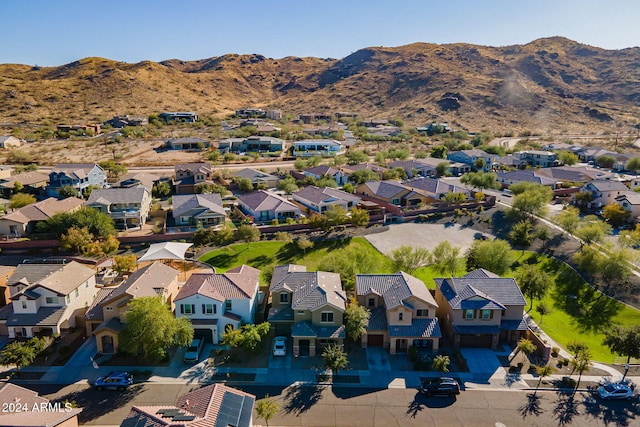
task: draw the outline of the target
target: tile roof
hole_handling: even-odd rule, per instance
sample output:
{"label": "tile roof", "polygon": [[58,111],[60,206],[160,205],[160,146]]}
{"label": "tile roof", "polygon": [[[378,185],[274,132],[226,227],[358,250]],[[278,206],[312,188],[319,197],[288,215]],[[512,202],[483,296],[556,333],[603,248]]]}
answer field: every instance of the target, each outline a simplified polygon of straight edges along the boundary
{"label": "tile roof", "polygon": [[[287,271],[291,266],[278,266],[274,271],[270,287],[270,293],[286,290],[292,293],[291,306],[292,310],[298,310],[307,309],[312,311],[328,304],[343,310],[345,309],[346,293],[343,291],[339,274],[321,271],[313,272],[300,271],[294,267],[292,271]],[[283,267],[287,268],[284,274],[282,269],[276,272],[279,267]]]}
{"label": "tile roof", "polygon": [[594,180],[587,184],[592,186],[599,191],[626,191],[630,189],[626,185],[619,181],[613,180]]}
{"label": "tile roof", "polygon": [[80,207],[84,202],[82,199],[72,197],[61,200],[58,200],[54,198],[50,198],[23,207],[1,217],[0,219],[13,221],[21,223],[26,223],[30,221],[44,221],[56,214],[59,213],[72,211]]}
{"label": "tile roof", "polygon": [[495,278],[491,277],[487,278],[464,277],[446,279],[440,278],[434,279],[438,287],[453,309],[477,308],[498,309],[502,309],[508,306],[512,306],[525,305],[525,300],[521,291],[516,282],[513,278]]}
{"label": "tile roof", "polygon": [[91,305],[88,307],[84,317],[87,320],[104,320],[104,313],[101,304],[104,300],[108,298],[111,293],[116,289],[114,288],[101,288],[98,292]]}
{"label": "tile roof", "polygon": [[399,306],[407,306],[406,300],[410,297],[415,297],[437,308],[438,305],[428,289],[420,279],[403,272],[399,272],[394,274],[360,274],[355,276],[356,290],[357,295],[366,295],[372,293],[383,296],[386,310],[390,310]]}
{"label": "tile roof", "polygon": [[35,172],[27,172],[8,177],[1,180],[0,186],[7,188],[14,188],[15,182],[19,182],[25,186],[27,186],[39,183],[46,182],[49,180],[49,176],[41,173]]}
{"label": "tile roof", "polygon": [[525,170],[518,170],[509,172],[499,173],[497,178],[502,181],[506,180],[511,181],[526,182],[530,182],[539,184],[544,185],[554,185],[557,183],[557,179],[549,176],[537,170],[531,169]]}
{"label": "tile roof", "polygon": [[467,194],[465,195],[470,195],[470,191],[464,187],[455,185],[436,178],[423,177],[420,177],[409,180],[403,181],[402,184],[413,191],[419,191],[435,198],[440,198],[440,194],[445,194],[449,192]]}
{"label": "tile roof", "polygon": [[[96,274],[94,270],[75,261],[72,261],[66,264],[23,264],[19,265],[9,279],[8,283],[10,286],[18,284],[29,285],[21,293],[13,294],[12,299],[22,294],[38,297],[37,288],[42,287],[61,295],[66,296],[74,290],[81,284],[88,280]],[[26,277],[30,275],[31,281]]]}
{"label": "tile roof", "polygon": [[307,174],[311,174],[319,176],[329,175],[330,176],[334,176],[339,173],[342,172],[338,169],[327,165],[320,165],[305,170],[302,172],[306,175]]}
{"label": "tile roof", "polygon": [[121,296],[126,294],[131,298],[150,296],[156,296],[169,286],[177,277],[179,273],[178,271],[157,261],[145,266],[130,274],[128,278],[111,293],[103,302],[112,301]]}
{"label": "tile roof", "polygon": [[387,180],[383,181],[370,181],[363,184],[368,187],[374,196],[386,199],[390,199],[397,195],[402,193],[406,193],[410,191],[398,181],[392,180]]}
{"label": "tile roof", "polygon": [[238,196],[238,200],[255,212],[266,211],[273,211],[277,212],[282,211],[294,211],[298,212],[301,210],[296,205],[273,193],[261,190]]}
{"label": "tile roof", "polygon": [[249,299],[255,297],[257,291],[260,274],[260,270],[245,265],[243,265],[221,274],[207,274],[197,273],[192,275],[182,287],[175,298],[176,301],[198,294],[223,302],[228,299]]}
{"label": "tile roof", "polygon": [[26,405],[30,410],[23,412],[5,412],[0,415],[0,425],[4,426],[21,427],[54,427],[60,425],[77,425],[77,421],[68,424],[65,422],[75,417],[83,410],[79,408],[73,408],[67,412],[62,405],[61,410],[33,411],[34,405],[40,405],[49,403],[48,399],[38,396],[38,393],[11,383],[4,383],[0,388],[0,402],[7,403],[15,402],[21,405]]}
{"label": "tile roof", "polygon": [[210,194],[200,194],[178,195],[172,197],[173,215],[175,218],[193,210],[198,209],[208,210],[215,213],[226,216],[226,211],[224,210],[222,200],[220,194],[214,193]]}
{"label": "tile roof", "polygon": [[317,326],[308,321],[302,321],[293,325],[291,329],[291,337],[311,337],[323,339],[332,338],[332,339],[339,338],[345,338],[346,334],[344,325],[330,326]]}
{"label": "tile roof", "polygon": [[520,331],[527,330],[528,326],[525,320],[523,319],[516,319],[512,320],[508,319],[503,319],[501,322],[500,328],[503,330],[516,330]]}
{"label": "tile roof", "polygon": [[261,171],[249,168],[245,168],[231,173],[235,177],[240,177],[249,179],[253,182],[254,181],[269,180],[278,180],[278,177]]}
{"label": "tile roof", "polygon": [[59,264],[19,264],[7,280],[7,285],[11,286],[18,284],[30,285],[35,283],[54,272],[60,269],[61,265]]}
{"label": "tile roof", "polygon": [[341,200],[356,203],[360,200],[360,198],[344,191],[329,187],[319,188],[315,186],[307,186],[291,194],[295,198],[293,199],[300,198],[316,204],[325,203],[336,200]]}
{"label": "tile roof", "polygon": [[208,174],[212,172],[213,168],[211,164],[207,162],[194,162],[196,163],[177,164],[173,167],[175,172],[182,171],[188,171],[192,174],[198,172],[202,172]]}
{"label": "tile roof", "polygon": [[59,164],[54,167],[51,171],[51,173],[62,173],[70,177],[77,179],[81,179],[86,178],[93,169],[97,168],[102,171],[103,170],[99,165],[91,163],[85,164]]}
{"label": "tile roof", "polygon": [[139,187],[137,188],[119,188],[97,189],[92,191],[86,203],[87,205],[98,204],[104,205],[134,203],[142,203],[145,197],[145,194],[149,195],[149,191],[143,187]]}
{"label": "tile roof", "polygon": [[430,318],[422,319],[414,318],[411,325],[389,325],[388,329],[390,337],[438,338],[443,337],[439,326],[439,322],[437,318]]}
{"label": "tile roof", "polygon": [[14,313],[10,314],[6,321],[6,327],[32,326],[36,326],[51,327],[56,326],[62,317],[67,307],[40,307],[36,313],[32,313],[18,314]]}
{"label": "tile roof", "polygon": [[383,307],[377,307],[376,309],[372,310],[370,316],[368,326],[366,327],[367,331],[378,331],[387,330],[388,326],[387,320],[386,311]]}
{"label": "tile roof", "polygon": [[488,270],[482,268],[471,271],[463,276],[465,278],[475,279],[492,278],[499,278],[500,276]]}

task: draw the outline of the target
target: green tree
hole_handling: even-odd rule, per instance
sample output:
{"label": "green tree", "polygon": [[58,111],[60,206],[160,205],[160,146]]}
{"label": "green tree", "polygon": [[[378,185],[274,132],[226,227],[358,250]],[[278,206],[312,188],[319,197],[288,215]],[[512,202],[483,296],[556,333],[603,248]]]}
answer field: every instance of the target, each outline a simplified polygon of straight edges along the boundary
{"label": "green tree", "polygon": [[489,173],[481,172],[471,172],[464,175],[460,178],[460,182],[465,185],[469,185],[474,189],[480,189],[481,191],[485,189],[497,189],[501,187],[497,180],[497,176],[494,172]]}
{"label": "green tree", "polygon": [[123,165],[116,162],[112,160],[107,160],[109,161],[104,161],[99,163],[100,167],[105,170],[110,178],[116,179],[123,175],[127,173],[127,168]]}
{"label": "green tree", "polygon": [[528,356],[534,352],[535,352],[536,348],[535,344],[532,341],[525,338],[521,338],[518,342],[517,346],[517,350],[522,354],[524,363],[527,360]]}
{"label": "green tree", "polygon": [[539,377],[539,381],[538,381],[534,395],[536,394],[543,379],[546,377],[553,375],[556,371],[556,370],[553,366],[549,365],[543,365],[545,366],[540,366],[536,367],[536,373]]}
{"label": "green tree", "polygon": [[591,352],[588,348],[584,348],[577,353],[575,358],[571,360],[573,371],[577,371],[579,374],[578,380],[576,386],[576,390],[578,389],[581,381],[581,377],[584,372],[590,370],[593,365],[591,360],[592,358]]}
{"label": "green tree", "polygon": [[59,196],[64,199],[64,198],[75,197],[79,197],[80,195],[79,191],[75,187],[69,186],[64,186],[57,190],[59,191],[58,192]]}
{"label": "green tree", "polygon": [[325,216],[328,218],[332,225],[340,225],[346,223],[348,219],[347,216],[347,211],[342,207],[338,205],[334,205],[325,211]]}
{"label": "green tree", "polygon": [[447,151],[447,147],[443,145],[438,145],[440,146],[435,146],[430,153],[431,157],[444,159],[446,156]]}
{"label": "green tree", "polygon": [[364,152],[359,150],[350,150],[347,154],[347,162],[349,165],[353,165],[366,162],[369,160],[369,156]]}
{"label": "green tree", "polygon": [[436,165],[436,173],[438,177],[446,176],[449,175],[449,166],[450,168],[449,162],[441,162]]}
{"label": "green tree", "polygon": [[536,231],[535,235],[542,243],[543,250],[546,246],[546,242],[552,238],[552,236],[551,232],[548,228],[544,227],[539,227]]}
{"label": "green tree", "polygon": [[242,326],[240,330],[241,332],[241,346],[245,349],[251,352],[256,352],[260,348],[263,343],[264,336],[267,336],[270,330],[270,326],[269,322],[263,322],[257,325],[253,324],[247,324]]}
{"label": "green tree", "polygon": [[610,155],[605,155],[598,157],[596,160],[597,165],[601,167],[602,168],[611,169],[615,163],[616,161],[615,157],[614,157]]}
{"label": "green tree", "polygon": [[624,379],[628,371],[628,367],[632,357],[633,358],[640,359],[640,325],[625,327],[617,325],[609,326],[603,331],[605,336],[602,344],[609,348],[612,353],[616,353],[622,356],[627,356],[626,368],[622,378]]}
{"label": "green tree", "polygon": [[290,194],[298,190],[299,189],[295,179],[292,175],[287,175],[286,177],[278,182],[278,189],[285,192],[285,193]]}
{"label": "green tree", "polygon": [[342,190],[348,193],[353,194],[355,191],[354,185],[352,183],[348,182],[343,185]]}
{"label": "green tree", "polygon": [[533,232],[533,225],[529,219],[525,219],[515,224],[509,234],[509,237],[511,241],[515,246],[519,246],[523,249],[531,245],[536,235]]}
{"label": "green tree", "polygon": [[172,346],[186,346],[192,341],[194,333],[193,328],[188,318],[184,317],[175,318],[170,308],[162,299],[161,295],[136,298],[129,301],[128,310],[125,315],[126,325],[120,334],[119,345],[121,350],[134,355],[142,351],[143,359],[152,362],[157,362],[165,357],[167,349]]}
{"label": "green tree", "polygon": [[535,264],[524,264],[515,272],[515,279],[524,295],[526,295],[530,300],[530,309],[532,309],[534,299],[543,299],[549,289],[551,283],[551,279],[547,273],[541,269]]}
{"label": "green tree", "polygon": [[626,169],[632,172],[636,175],[637,175],[639,170],[640,170],[640,157],[634,157],[628,161],[626,165]]}
{"label": "green tree", "polygon": [[612,234],[612,227],[608,224],[594,217],[585,217],[578,225],[573,234],[581,240],[583,245],[588,245],[594,243],[601,243],[607,235]]}
{"label": "green tree", "polygon": [[18,209],[36,202],[36,198],[30,194],[22,193],[17,193],[12,195],[10,200],[9,207],[13,209]]}
{"label": "green tree", "polygon": [[317,214],[313,213],[309,219],[309,225],[311,228],[318,229],[322,230],[324,232],[328,232],[332,228],[333,224],[331,220],[327,215]]}
{"label": "green tree", "polygon": [[573,234],[581,221],[579,208],[571,207],[565,207],[555,218],[556,223],[562,227],[566,231],[571,234]]}
{"label": "green tree", "polygon": [[215,245],[222,246],[226,245],[234,241],[234,237],[235,237],[233,229],[227,224],[226,223],[215,232],[213,239],[213,242]]}
{"label": "green tree", "polygon": [[236,230],[235,235],[235,239],[243,241],[247,243],[247,246],[249,246],[251,242],[255,242],[260,240],[260,231],[254,226],[245,224],[240,226]]}
{"label": "green tree", "polygon": [[435,356],[432,362],[432,366],[434,370],[438,371],[440,373],[440,377],[442,377],[443,373],[445,373],[449,372],[450,359],[449,356],[445,355],[438,355],[436,356]]}
{"label": "green tree", "polygon": [[540,316],[540,325],[542,325],[543,319],[544,316],[550,314],[552,311],[545,303],[541,302],[536,306],[535,310]]}
{"label": "green tree", "polygon": [[432,253],[431,258],[434,263],[433,268],[437,273],[442,275],[447,274],[452,278],[456,272],[463,267],[463,261],[460,257],[460,248],[453,246],[446,240],[439,243],[434,249]]}
{"label": "green tree", "polygon": [[291,233],[285,232],[278,232],[274,233],[274,238],[275,240],[284,242],[288,244],[293,242],[293,237]]}
{"label": "green tree", "polygon": [[35,337],[26,341],[16,341],[6,345],[0,352],[0,365],[7,366],[14,365],[16,368],[16,373],[19,377],[21,367],[30,365],[44,348],[44,341],[40,338]]}
{"label": "green tree", "polygon": [[14,182],[13,191],[14,194],[21,193],[24,189],[24,188],[23,184],[18,181]]}
{"label": "green tree", "polygon": [[310,240],[305,236],[299,236],[295,241],[296,246],[299,250],[303,251],[304,254],[306,254],[306,250],[312,248],[314,245],[312,241]]}
{"label": "green tree", "polygon": [[458,204],[464,202],[468,196],[464,193],[460,192],[454,192],[450,191],[441,196],[441,200],[442,200],[450,204]]}
{"label": "green tree", "polygon": [[479,170],[483,170],[486,164],[486,161],[482,158],[477,158],[474,162],[474,168],[479,171]]}
{"label": "green tree", "polygon": [[499,275],[505,275],[513,262],[511,247],[508,242],[500,239],[494,240],[476,240],[469,249],[467,253],[467,269],[472,270],[472,269],[483,268]]}
{"label": "green tree", "polygon": [[115,271],[121,274],[128,274],[134,271],[136,267],[137,263],[137,258],[135,254],[128,255],[118,255],[113,258],[114,268]]}
{"label": "green tree", "polygon": [[103,238],[109,235],[117,235],[112,218],[107,214],[90,207],[83,206],[76,211],[56,214],[45,221],[37,224],[37,231],[43,233],[52,233],[60,236],[72,227],[80,228],[87,227],[90,233],[96,238]]}
{"label": "green tree", "polygon": [[431,263],[432,255],[427,249],[420,247],[414,247],[403,245],[393,250],[390,258],[393,264],[394,269],[398,271],[403,271],[411,275],[414,271]]}
{"label": "green tree", "polygon": [[167,182],[166,181],[162,181],[154,184],[152,188],[152,193],[153,197],[163,199],[170,196],[172,191],[171,189],[171,185]]}
{"label": "green tree", "polygon": [[370,312],[368,309],[358,304],[355,299],[350,299],[344,313],[345,334],[355,342],[358,342],[366,332],[366,328],[369,324]]}
{"label": "green tree", "polygon": [[338,374],[339,370],[346,368],[348,364],[348,360],[347,355],[341,347],[335,344],[330,344],[322,351],[322,356],[324,361],[324,365],[326,368],[331,370],[334,375]]}
{"label": "green tree", "polygon": [[82,254],[87,254],[91,245],[93,242],[93,234],[90,233],[88,227],[76,228],[78,227],[70,227],[66,234],[62,234],[60,238],[60,244],[62,248],[73,253]]}
{"label": "green tree", "polygon": [[611,204],[607,205],[603,208],[602,217],[606,219],[608,223],[615,227],[619,226],[626,223],[629,220],[631,213],[624,209],[620,204],[616,203]]}
{"label": "green tree", "polygon": [[523,182],[524,183],[512,184],[509,188],[513,193],[515,195],[512,206],[515,210],[527,215],[543,215],[546,211],[546,206],[552,199],[553,195],[552,191],[549,187],[538,184]]}
{"label": "green tree", "polygon": [[280,405],[276,401],[269,397],[269,394],[266,394],[264,398],[257,401],[255,407],[256,413],[260,418],[264,419],[267,427],[269,426],[269,422],[280,410]]}
{"label": "green tree", "polygon": [[364,209],[357,208],[353,208],[350,212],[350,221],[353,226],[358,227],[366,227],[369,223],[370,218],[368,212]]}
{"label": "green tree", "polygon": [[558,155],[558,160],[564,165],[570,166],[574,165],[578,163],[579,159],[577,155],[571,152],[567,151],[561,151]]}
{"label": "green tree", "polygon": [[244,192],[248,192],[253,191],[253,183],[252,185],[250,178],[238,177],[236,179],[235,177],[235,182],[240,190],[240,191]]}
{"label": "green tree", "polygon": [[379,175],[375,172],[369,169],[361,169],[356,171],[355,171],[349,175],[348,180],[357,186],[369,181],[379,181],[380,179]]}

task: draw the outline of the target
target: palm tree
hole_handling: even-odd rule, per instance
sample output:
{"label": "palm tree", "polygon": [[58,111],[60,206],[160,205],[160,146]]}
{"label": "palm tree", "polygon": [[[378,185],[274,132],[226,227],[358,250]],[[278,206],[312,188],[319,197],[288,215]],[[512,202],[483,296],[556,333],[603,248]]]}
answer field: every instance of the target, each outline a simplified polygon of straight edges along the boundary
{"label": "palm tree", "polygon": [[264,398],[256,402],[256,407],[255,407],[257,415],[265,420],[267,427],[269,426],[269,421],[278,413],[280,409],[280,405],[272,399],[271,399],[267,393]]}
{"label": "palm tree", "polygon": [[434,369],[440,372],[440,373],[441,378],[443,373],[449,372],[450,359],[449,356],[445,355],[437,355],[433,360],[432,365],[433,369]]}
{"label": "palm tree", "polygon": [[556,368],[550,365],[543,365],[545,366],[540,366],[536,367],[536,373],[539,377],[539,381],[537,385],[535,390],[534,395],[536,394],[543,379],[544,378],[549,376],[556,372]]}

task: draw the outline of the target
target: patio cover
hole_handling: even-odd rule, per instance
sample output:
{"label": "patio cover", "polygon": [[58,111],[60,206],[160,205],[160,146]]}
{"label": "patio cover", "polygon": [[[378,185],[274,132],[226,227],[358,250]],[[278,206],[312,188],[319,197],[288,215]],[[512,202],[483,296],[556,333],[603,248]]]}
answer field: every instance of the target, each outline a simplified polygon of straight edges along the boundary
{"label": "patio cover", "polygon": [[162,243],[151,244],[146,253],[138,260],[139,262],[169,259],[178,260],[185,260],[185,251],[194,244],[190,243],[164,242]]}

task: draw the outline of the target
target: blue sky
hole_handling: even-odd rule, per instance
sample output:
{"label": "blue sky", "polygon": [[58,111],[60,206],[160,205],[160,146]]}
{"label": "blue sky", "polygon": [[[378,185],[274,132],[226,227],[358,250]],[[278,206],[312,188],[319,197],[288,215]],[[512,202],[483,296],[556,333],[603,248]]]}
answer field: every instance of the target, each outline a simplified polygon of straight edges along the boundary
{"label": "blue sky", "polygon": [[462,42],[492,46],[523,44],[542,37],[563,36],[579,42],[608,49],[620,49],[640,45],[640,0],[634,0],[297,0],[227,1],[213,0],[0,0],[0,15],[4,24],[0,36],[0,62],[47,66],[61,65],[89,56],[98,56],[126,62],[172,59],[193,60],[233,53],[258,53],[268,57],[303,56],[342,58],[359,49],[371,46],[398,46],[415,42],[448,43]]}

